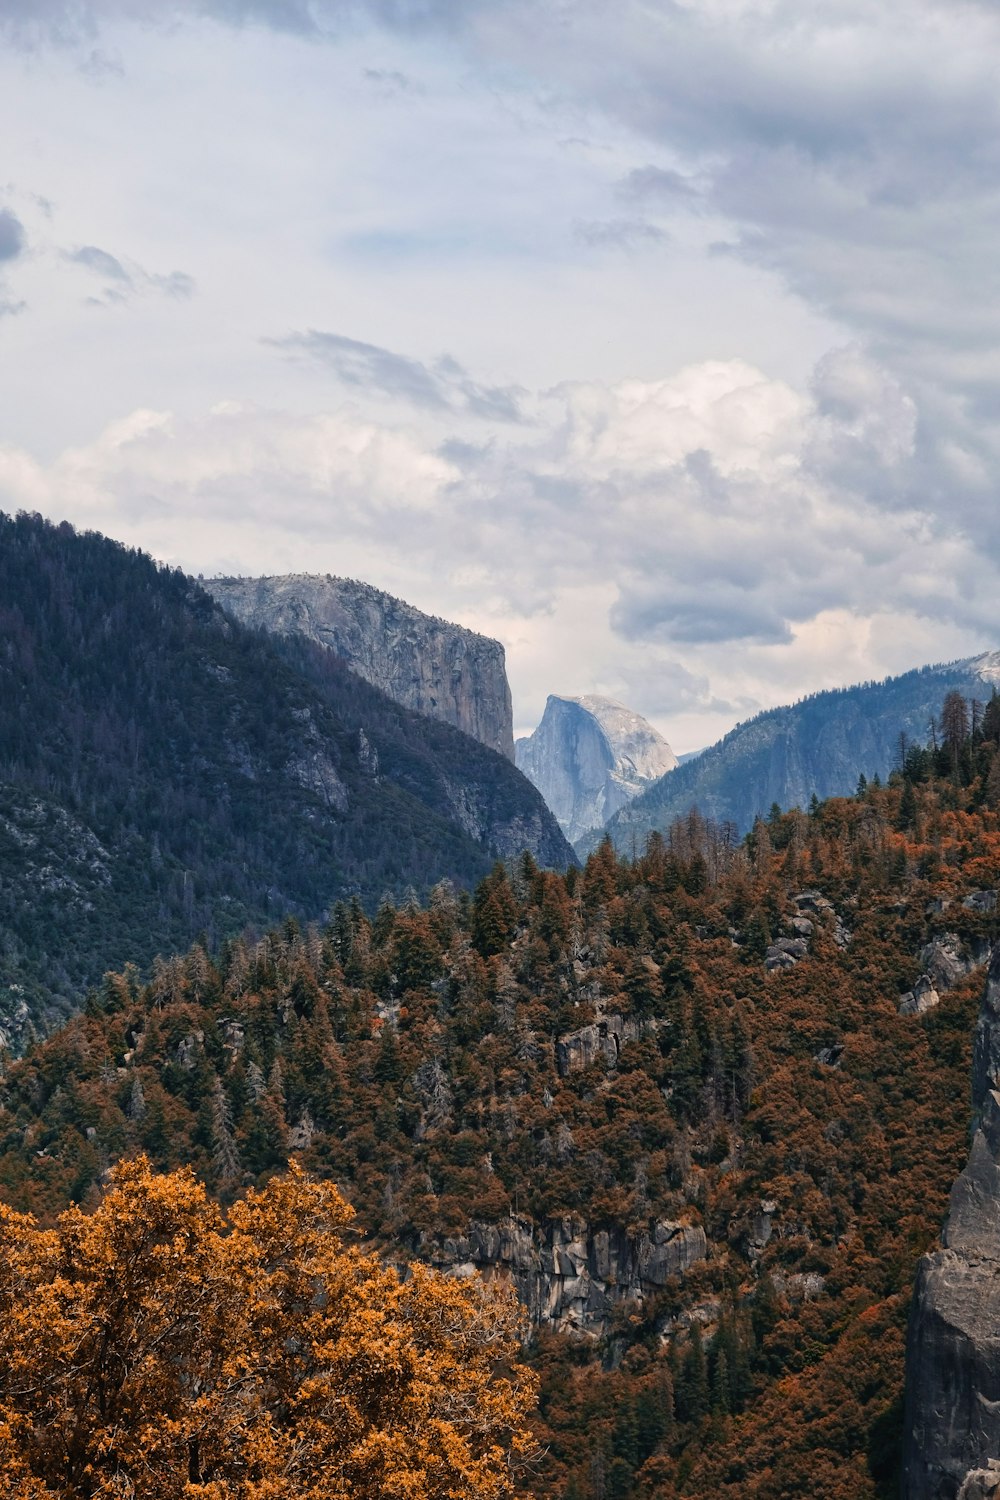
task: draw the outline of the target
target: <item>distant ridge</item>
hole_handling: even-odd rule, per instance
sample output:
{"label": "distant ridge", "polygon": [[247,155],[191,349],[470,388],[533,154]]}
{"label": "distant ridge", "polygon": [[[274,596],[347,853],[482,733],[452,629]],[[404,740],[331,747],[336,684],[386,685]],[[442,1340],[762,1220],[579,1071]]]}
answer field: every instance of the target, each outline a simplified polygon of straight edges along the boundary
{"label": "distant ridge", "polygon": [[[955,690],[970,698],[988,699],[994,687],[1000,687],[1000,650],[949,663],[922,667],[899,676],[815,693],[794,704],[767,710],[736,726],[720,741],[664,777],[609,819],[607,830],[619,850],[628,851],[655,829],[665,830],[673,820],[696,807],[705,817],[732,823],[739,834],[748,831],[757,815],[766,815],[775,802],[784,809],[807,805],[814,794],[820,799],[854,792],[860,775],[886,778],[899,762],[900,735],[924,744],[947,692]],[[601,829],[577,841],[578,851],[585,852],[604,835]]]}

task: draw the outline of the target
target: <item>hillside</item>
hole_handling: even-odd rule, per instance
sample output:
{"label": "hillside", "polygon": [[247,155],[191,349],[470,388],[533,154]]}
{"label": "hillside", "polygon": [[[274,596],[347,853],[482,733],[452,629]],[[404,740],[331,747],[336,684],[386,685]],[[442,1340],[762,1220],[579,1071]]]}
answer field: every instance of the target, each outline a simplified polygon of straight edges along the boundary
{"label": "hillside", "polygon": [[[852,793],[860,776],[885,779],[900,762],[900,738],[922,745],[946,694],[953,689],[972,699],[985,700],[1000,682],[1000,652],[993,652],[950,664],[922,668],[884,681],[817,693],[793,705],[769,710],[736,727],[723,739],[661,778],[655,785],[620,810],[607,824],[607,830],[620,851],[639,847],[652,829],[664,829],[694,806],[706,817],[733,824],[737,834],[743,834],[776,803],[780,808],[807,807],[811,799]],[[599,829],[577,841],[582,853],[595,845],[604,832]]]}
{"label": "hillside", "polygon": [[277,642],[232,622],[205,592],[182,575],[103,538],[24,516],[0,521],[0,1032],[16,1045],[32,1028],[74,1008],[105,971],[183,946],[203,931],[209,942],[288,913],[319,918],[338,897],[353,895],[372,907],[386,891],[425,890],[443,876],[474,884],[496,858],[531,849],[542,862],[564,865],[573,855],[538,794],[508,761],[458,731],[405,710],[353,674],[329,652],[303,641]]}
{"label": "hillside", "polygon": [[107,980],[82,1014],[9,1070],[0,1092],[0,1182],[9,1201],[47,1216],[71,1199],[92,1205],[113,1159],[143,1148],[164,1168],[189,1160],[225,1200],[268,1176],[294,1151],[311,1171],[337,1181],[388,1255],[512,1278],[536,1325],[532,1359],[543,1377],[538,1433],[547,1456],[528,1488],[554,1500],[798,1500],[889,1500],[898,1493],[904,1334],[915,1265],[936,1237],[967,1145],[971,1040],[990,947],[1000,935],[1000,713],[973,739],[908,756],[906,777],[805,813],[775,814],[741,845],[704,820],[686,818],[634,862],[620,861],[607,843],[581,869],[546,873],[529,859],[492,871],[469,900],[440,884],[427,904],[383,905],[373,919],[348,902],[318,929],[287,922],[261,941],[230,941],[214,962],[201,946],[159,965],[148,988],[128,971]]}

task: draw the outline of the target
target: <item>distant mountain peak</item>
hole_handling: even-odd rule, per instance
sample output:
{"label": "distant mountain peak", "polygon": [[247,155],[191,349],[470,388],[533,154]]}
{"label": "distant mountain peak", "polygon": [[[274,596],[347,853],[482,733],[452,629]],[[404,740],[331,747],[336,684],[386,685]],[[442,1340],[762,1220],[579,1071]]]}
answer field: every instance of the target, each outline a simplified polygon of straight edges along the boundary
{"label": "distant mountain peak", "polygon": [[621,703],[599,695],[569,696],[549,695],[541,723],[532,735],[516,741],[516,764],[539,789],[569,839],[573,840],[601,825],[621,807],[679,764],[669,744],[644,718]]}

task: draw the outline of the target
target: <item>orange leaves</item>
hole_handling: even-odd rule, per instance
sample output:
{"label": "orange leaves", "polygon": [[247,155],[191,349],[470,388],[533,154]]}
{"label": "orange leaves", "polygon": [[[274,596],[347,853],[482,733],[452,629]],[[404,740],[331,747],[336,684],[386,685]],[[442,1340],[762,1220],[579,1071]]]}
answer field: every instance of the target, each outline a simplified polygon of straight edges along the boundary
{"label": "orange leaves", "polygon": [[512,1362],[518,1346],[519,1313],[509,1297],[418,1270],[408,1279],[340,1238],[353,1213],[333,1185],[312,1183],[295,1167],[234,1207],[227,1223],[188,1169],[158,1178],[142,1159],[115,1168],[112,1188],[92,1216],[70,1209],[52,1231],[40,1231],[31,1219],[0,1209],[3,1272],[0,1281],[0,1453],[8,1498],[142,1496],[144,1500],[296,1500],[347,1493],[359,1500],[503,1497],[513,1493],[507,1454],[525,1449],[524,1418],[535,1397],[534,1381]]}

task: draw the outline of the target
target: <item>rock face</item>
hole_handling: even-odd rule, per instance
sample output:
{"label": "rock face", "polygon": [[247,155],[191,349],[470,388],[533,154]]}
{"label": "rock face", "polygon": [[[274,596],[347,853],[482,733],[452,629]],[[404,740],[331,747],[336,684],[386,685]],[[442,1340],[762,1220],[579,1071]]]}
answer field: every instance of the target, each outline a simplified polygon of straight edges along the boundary
{"label": "rock face", "polygon": [[533,734],[516,742],[516,763],[542,794],[571,842],[594,829],[599,829],[618,810],[679,764],[676,756],[661,735],[639,715],[612,700],[594,695],[576,698],[549,696],[543,718]]}
{"label": "rock face", "polygon": [[300,634],[332,650],[363,678],[405,707],[449,723],[510,759],[514,758],[511,699],[502,644],[427,614],[369,585],[326,575],[288,575],[252,579],[224,578],[206,580],[203,585],[230,614],[249,625],[281,634]]}
{"label": "rock face", "polygon": [[980,1114],[967,1165],[953,1187],[942,1249],[923,1258],[918,1273],[907,1348],[904,1472],[903,1500],[950,1500],[990,1493],[991,1464],[1000,1454],[1000,1087],[1000,944],[991,959],[974,1048],[973,1101]]}
{"label": "rock face", "polygon": [[498,1225],[473,1222],[464,1236],[423,1243],[419,1252],[434,1265],[455,1275],[481,1274],[488,1281],[498,1276],[513,1281],[533,1323],[565,1332],[598,1336],[607,1331],[612,1310],[624,1301],[638,1301],[661,1290],[670,1278],[679,1277],[707,1257],[706,1235],[701,1225],[657,1220],[637,1236],[618,1226],[593,1227],[575,1217],[555,1218],[537,1225],[516,1215]]}

